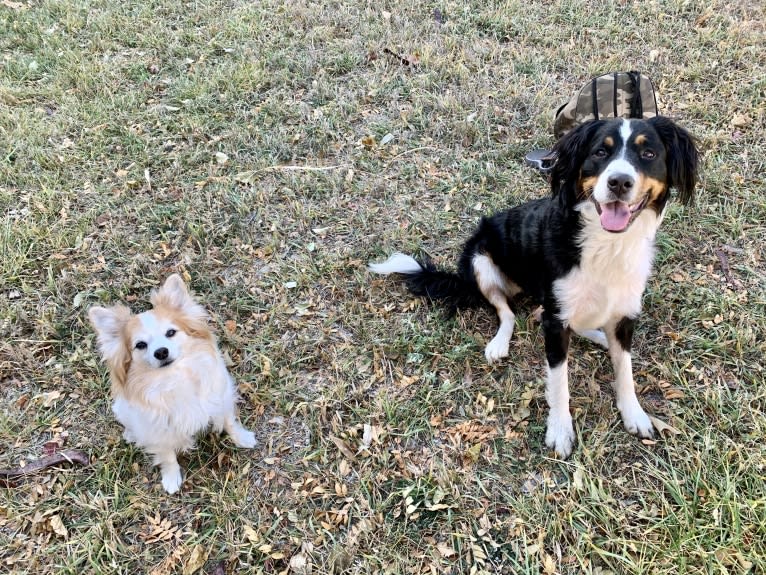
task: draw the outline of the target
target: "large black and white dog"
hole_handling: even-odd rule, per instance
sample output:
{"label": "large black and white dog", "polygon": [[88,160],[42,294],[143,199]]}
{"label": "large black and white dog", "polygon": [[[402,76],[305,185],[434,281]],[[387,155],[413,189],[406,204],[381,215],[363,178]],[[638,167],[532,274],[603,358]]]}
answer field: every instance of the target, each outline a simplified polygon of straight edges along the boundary
{"label": "large black and white dog", "polygon": [[484,350],[490,364],[508,355],[515,317],[508,300],[523,291],[543,306],[542,323],[547,361],[546,398],[550,408],[545,443],[566,459],[571,453],[575,436],[569,405],[567,354],[572,330],[608,348],[614,366],[616,402],[627,431],[645,438],[653,434],[653,425],[636,398],[631,361],[631,339],[653,260],[655,234],[663,218],[671,187],[676,189],[683,204],[692,201],[697,178],[698,152],[691,134],[664,116],[647,120],[619,119],[588,122],[569,132],[555,147],[558,158],[551,176],[552,196],[532,201],[483,219],[464,247],[456,275],[396,252],[386,262],[369,265],[371,271],[381,274],[405,274],[408,287],[415,294],[443,301],[453,307],[467,307],[487,302],[494,306],[501,322],[497,333]]}

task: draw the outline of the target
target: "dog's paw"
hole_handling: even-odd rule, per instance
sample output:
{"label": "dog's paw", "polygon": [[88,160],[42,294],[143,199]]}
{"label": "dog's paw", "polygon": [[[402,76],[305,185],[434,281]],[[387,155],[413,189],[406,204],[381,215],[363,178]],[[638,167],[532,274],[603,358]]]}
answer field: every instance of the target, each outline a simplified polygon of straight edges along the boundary
{"label": "dog's paw", "polygon": [[162,469],[162,483],[163,487],[167,493],[172,494],[176,493],[180,488],[183,481],[182,474],[180,467],[176,467],[175,469]]}
{"label": "dog's paw", "polygon": [[637,403],[633,408],[621,410],[622,419],[626,430],[630,433],[638,436],[642,438],[652,438],[654,435],[654,428],[649,417]]}
{"label": "dog's paw", "polygon": [[489,364],[492,364],[509,355],[509,349],[510,337],[508,337],[503,334],[497,334],[487,345],[485,349],[485,356]]}
{"label": "dog's paw", "polygon": [[231,436],[234,443],[237,447],[244,448],[254,448],[257,442],[254,433],[243,428],[240,428]]}
{"label": "dog's paw", "polygon": [[575,434],[571,416],[567,412],[566,416],[554,416],[552,413],[548,418],[545,443],[548,447],[554,450],[562,459],[566,459],[571,455],[575,439]]}

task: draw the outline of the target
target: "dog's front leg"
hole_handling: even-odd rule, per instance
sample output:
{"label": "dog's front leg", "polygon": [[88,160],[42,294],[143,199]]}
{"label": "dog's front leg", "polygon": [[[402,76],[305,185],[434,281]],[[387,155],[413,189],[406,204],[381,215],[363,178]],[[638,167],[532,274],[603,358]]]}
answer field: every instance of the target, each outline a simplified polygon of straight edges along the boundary
{"label": "dog's front leg", "polygon": [[575,438],[572,419],[569,409],[569,400],[567,354],[570,338],[570,329],[564,326],[555,313],[549,312],[547,307],[543,317],[543,324],[547,365],[546,399],[550,409],[547,422],[546,445],[557,452],[559,456],[565,459],[571,454]]}
{"label": "dog's front leg", "polygon": [[183,481],[182,472],[177,460],[175,449],[168,448],[154,450],[154,464],[160,466],[163,487],[167,493],[172,494],[178,491]]}
{"label": "dog's front leg", "polygon": [[616,396],[616,403],[621,415],[626,430],[641,437],[653,437],[653,427],[649,418],[640,405],[636,396],[632,371],[631,346],[635,323],[633,318],[624,317],[618,322],[608,325],[605,329],[609,346],[609,350],[615,373],[615,381],[613,385]]}

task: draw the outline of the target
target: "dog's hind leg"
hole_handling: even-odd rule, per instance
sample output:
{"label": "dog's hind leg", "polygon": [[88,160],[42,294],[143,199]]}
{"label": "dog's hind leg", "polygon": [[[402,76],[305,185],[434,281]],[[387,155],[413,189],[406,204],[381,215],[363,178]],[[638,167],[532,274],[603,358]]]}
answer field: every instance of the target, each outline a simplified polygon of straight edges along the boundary
{"label": "dog's hind leg", "polygon": [[238,420],[235,411],[233,411],[227,415],[224,421],[224,429],[237,447],[244,448],[253,448],[256,444],[256,439],[254,433],[244,428]]}
{"label": "dog's hind leg", "polygon": [[500,321],[500,325],[496,334],[492,340],[488,343],[485,349],[485,357],[490,364],[508,356],[510,340],[513,333],[515,323],[515,315],[508,305],[507,298],[503,292],[496,288],[482,292],[486,298],[496,309]]}
{"label": "dog's hind leg", "polygon": [[224,408],[222,420],[222,427],[230,437],[236,446],[242,448],[254,448],[257,442],[254,433],[243,427],[239,421],[238,416],[238,412],[236,404],[237,400],[237,395],[235,385],[233,378],[229,374],[229,382],[224,400]]}
{"label": "dog's hind leg", "polygon": [[508,303],[508,298],[520,292],[520,288],[508,279],[494,263],[489,256],[482,254],[476,254],[472,260],[473,270],[478,287],[482,294],[496,309],[500,323],[497,333],[485,348],[485,357],[490,364],[508,356],[510,340],[512,336],[515,324],[515,316]]}

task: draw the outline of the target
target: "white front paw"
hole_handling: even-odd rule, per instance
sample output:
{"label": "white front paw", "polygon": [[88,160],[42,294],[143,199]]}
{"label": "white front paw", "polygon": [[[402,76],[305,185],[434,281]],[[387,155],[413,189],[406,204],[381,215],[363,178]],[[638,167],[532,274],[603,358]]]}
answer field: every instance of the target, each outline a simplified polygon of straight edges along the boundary
{"label": "white front paw", "polygon": [[257,444],[254,432],[249,431],[244,428],[240,428],[231,436],[234,443],[237,447],[244,448],[253,448]]}
{"label": "white front paw", "polygon": [[568,413],[561,415],[551,413],[548,417],[546,435],[546,445],[555,451],[562,459],[567,459],[572,452],[575,438],[571,415]]}
{"label": "white front paw", "polygon": [[510,337],[508,337],[503,334],[497,334],[487,345],[485,349],[485,356],[489,364],[495,363],[497,361],[508,356],[509,354],[509,347]]}
{"label": "white front paw", "polygon": [[179,490],[183,480],[180,467],[174,468],[176,469],[162,470],[162,483],[163,487],[167,493],[171,494],[175,493]]}
{"label": "white front paw", "polygon": [[635,405],[621,410],[622,419],[625,427],[628,432],[643,438],[650,438],[654,436],[654,429],[650,419],[637,402]]}

